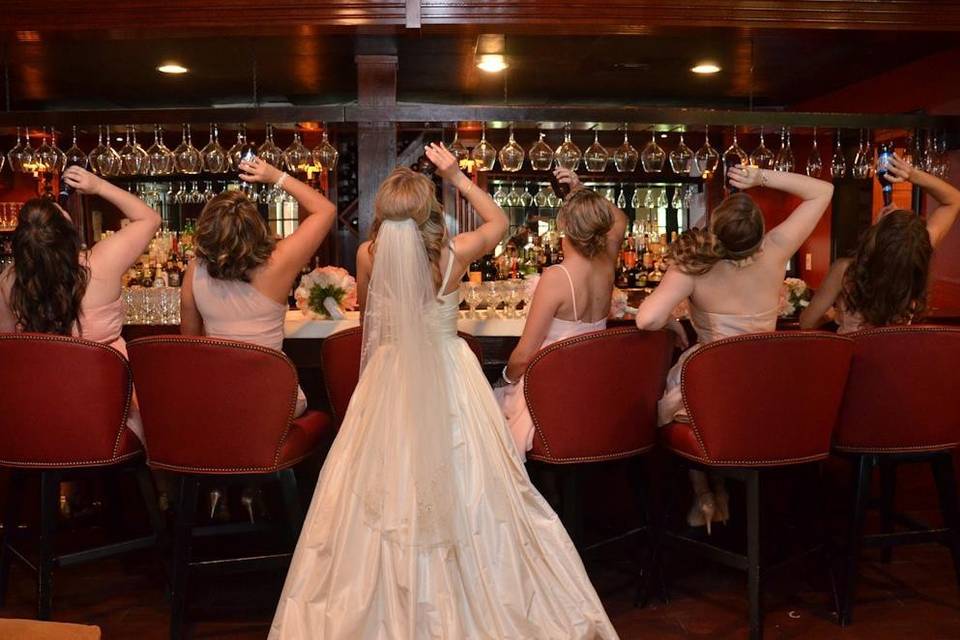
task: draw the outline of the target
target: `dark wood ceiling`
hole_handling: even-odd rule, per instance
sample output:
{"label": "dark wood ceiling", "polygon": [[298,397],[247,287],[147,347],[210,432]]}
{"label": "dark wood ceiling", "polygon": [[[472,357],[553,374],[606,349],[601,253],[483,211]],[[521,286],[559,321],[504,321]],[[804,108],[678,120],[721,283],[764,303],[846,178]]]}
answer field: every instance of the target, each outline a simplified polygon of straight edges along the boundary
{"label": "dark wood ceiling", "polygon": [[[399,60],[398,99],[406,101],[455,103],[620,104],[736,108],[786,108],[955,46],[950,35],[928,32],[707,28],[657,28],[648,28],[643,35],[554,35],[508,34],[505,43],[512,67],[502,75],[484,74],[473,65],[476,34],[407,31],[381,40],[395,49]],[[321,33],[306,27],[277,35],[236,33],[226,29],[217,34],[180,36],[176,30],[153,31],[148,38],[129,31],[38,31],[28,34],[7,34],[5,50],[9,92],[4,105],[12,110],[216,106],[251,103],[308,105],[349,101],[356,98],[356,71],[353,59],[359,45],[357,35]],[[693,76],[688,67],[705,57],[717,61],[724,70],[715,76]],[[168,59],[180,61],[191,69],[185,76],[163,76],[154,67]]]}

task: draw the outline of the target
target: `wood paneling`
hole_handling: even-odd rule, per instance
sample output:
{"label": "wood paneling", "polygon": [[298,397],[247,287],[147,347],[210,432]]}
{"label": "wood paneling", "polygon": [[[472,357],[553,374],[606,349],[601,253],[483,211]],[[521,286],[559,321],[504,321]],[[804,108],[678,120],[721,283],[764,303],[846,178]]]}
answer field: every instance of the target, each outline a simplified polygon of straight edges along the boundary
{"label": "wood paneling", "polygon": [[[839,29],[960,30],[960,8],[955,3],[926,0],[807,0],[803,2],[764,0],[611,0],[603,2],[544,0],[411,0],[419,6],[423,26],[496,25],[511,28],[533,27],[568,32],[595,32],[598,27],[609,33],[640,33],[652,26],[692,26],[750,28],[816,28]],[[159,3],[148,0],[104,0],[95,3],[57,2],[50,0],[7,0],[5,8],[6,26],[12,30],[48,29],[69,30],[128,28],[132,25],[148,25],[153,29],[187,29],[255,25],[350,27],[403,27],[409,24],[410,10],[405,0],[274,0],[259,8],[238,0],[175,0]]]}

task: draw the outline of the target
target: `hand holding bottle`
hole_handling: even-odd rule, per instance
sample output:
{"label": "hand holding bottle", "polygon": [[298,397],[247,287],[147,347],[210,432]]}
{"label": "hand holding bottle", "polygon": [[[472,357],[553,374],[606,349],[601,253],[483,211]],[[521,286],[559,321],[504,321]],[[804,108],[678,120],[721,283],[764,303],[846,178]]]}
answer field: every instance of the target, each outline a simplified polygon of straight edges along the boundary
{"label": "hand holding bottle", "polygon": [[240,180],[250,183],[276,184],[283,174],[279,169],[271,165],[259,157],[255,157],[250,160],[241,162],[239,166],[240,174]]}

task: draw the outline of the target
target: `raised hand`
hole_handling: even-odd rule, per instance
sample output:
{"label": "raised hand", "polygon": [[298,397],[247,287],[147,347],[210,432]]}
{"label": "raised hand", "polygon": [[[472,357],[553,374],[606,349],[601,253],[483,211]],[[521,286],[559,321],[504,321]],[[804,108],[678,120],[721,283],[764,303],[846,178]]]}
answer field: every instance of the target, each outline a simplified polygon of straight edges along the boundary
{"label": "raised hand", "polygon": [[574,171],[564,168],[558,168],[553,171],[555,176],[561,184],[569,184],[571,193],[579,189],[584,188],[578,176]]}
{"label": "raised hand", "polygon": [[456,157],[441,143],[432,143],[425,146],[425,152],[428,158],[437,168],[437,172],[444,180],[452,180],[459,172],[459,166]]}
{"label": "raised hand", "polygon": [[753,187],[762,185],[762,170],[755,166],[741,165],[730,167],[730,169],[726,172],[731,186],[741,190],[746,190]]}
{"label": "raised hand", "polygon": [[249,183],[275,184],[280,178],[283,173],[278,168],[274,167],[259,157],[255,157],[250,161],[241,162],[239,166],[240,172],[240,179]]}
{"label": "raised hand", "polygon": [[912,182],[915,169],[910,163],[894,154],[888,159],[888,171],[886,175],[887,180],[892,183]]}
{"label": "raised hand", "polygon": [[100,193],[104,180],[78,165],[75,165],[68,168],[63,174],[62,178],[64,182],[72,188],[83,194],[93,195]]}

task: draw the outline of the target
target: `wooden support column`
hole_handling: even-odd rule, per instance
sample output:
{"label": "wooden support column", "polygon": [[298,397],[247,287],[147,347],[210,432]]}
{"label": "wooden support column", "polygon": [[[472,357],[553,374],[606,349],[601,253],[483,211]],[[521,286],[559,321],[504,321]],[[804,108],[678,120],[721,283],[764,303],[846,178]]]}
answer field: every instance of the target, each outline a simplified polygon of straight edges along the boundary
{"label": "wooden support column", "polygon": [[[359,234],[361,242],[368,237],[374,214],[373,205],[377,190],[382,182],[397,165],[397,142],[396,127],[393,122],[367,121],[358,123]],[[393,55],[370,55],[362,54],[355,57],[358,81],[358,101],[361,106],[380,107],[396,106],[397,70],[397,57]]]}

